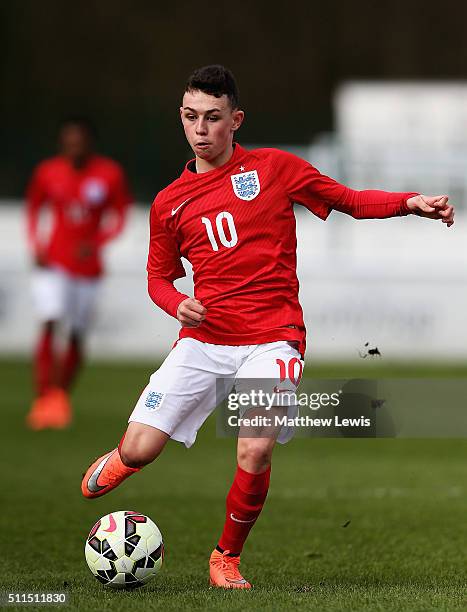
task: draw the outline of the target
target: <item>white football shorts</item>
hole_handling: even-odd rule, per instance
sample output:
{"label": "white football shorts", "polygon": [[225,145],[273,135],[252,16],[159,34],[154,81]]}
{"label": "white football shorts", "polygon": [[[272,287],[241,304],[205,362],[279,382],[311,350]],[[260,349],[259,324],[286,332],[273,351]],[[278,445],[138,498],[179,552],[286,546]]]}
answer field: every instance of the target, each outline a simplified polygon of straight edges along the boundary
{"label": "white football shorts", "polygon": [[73,277],[63,270],[55,267],[39,268],[34,271],[32,282],[32,289],[33,299],[38,316],[41,322],[50,321],[63,321],[71,331],[83,332],[88,328],[93,316],[98,292],[99,280]]}
{"label": "white football shorts", "polygon": [[[229,394],[234,384],[237,393],[246,392],[261,379],[261,387],[269,386],[271,391],[278,386],[295,391],[299,383],[304,364],[295,342],[279,341],[256,345],[232,346],[206,343],[190,338],[183,338],[177,342],[159,369],[151,375],[149,383],[143,391],[128,421],[139,422],[156,428],[168,434],[174,440],[181,442],[188,448],[195,442],[198,431],[206,419]],[[283,444],[294,435],[294,428],[283,425],[276,439]],[[299,412],[295,401],[285,409],[288,417],[295,417]]]}

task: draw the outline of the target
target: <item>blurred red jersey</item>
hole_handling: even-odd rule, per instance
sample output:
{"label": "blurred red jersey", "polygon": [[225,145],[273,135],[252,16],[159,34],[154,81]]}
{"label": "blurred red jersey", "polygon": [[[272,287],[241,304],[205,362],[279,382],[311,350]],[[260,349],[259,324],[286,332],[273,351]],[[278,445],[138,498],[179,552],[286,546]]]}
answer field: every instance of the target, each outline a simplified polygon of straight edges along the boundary
{"label": "blurred red jersey", "polygon": [[180,338],[191,337],[208,343],[232,345],[258,344],[281,340],[298,341],[302,355],[305,348],[305,329],[302,310],[298,298],[299,284],[296,273],[296,223],[292,203],[300,203],[324,221],[333,208],[360,218],[379,218],[409,214],[405,200],[413,194],[376,191],[354,191],[321,174],[309,163],[291,154],[275,149],[246,150],[236,144],[232,158],[225,165],[207,172],[198,174],[192,170],[192,161],[187,165],[181,177],[158,194],[152,206],[150,222],[151,235],[148,262],[148,276],[149,292],[154,302],[174,317],[180,302],[188,297],[174,289],[173,280],[186,275],[179,257],[185,257],[193,265],[195,297],[208,309],[206,319],[196,328],[181,328]]}
{"label": "blurred red jersey", "polygon": [[[97,277],[102,273],[101,246],[114,237],[123,229],[127,209],[132,200],[124,173],[120,165],[110,159],[93,154],[82,168],[77,169],[64,157],[58,156],[40,163],[35,170],[27,190],[27,212],[28,238],[35,254],[40,253],[46,264],[59,266],[74,276],[87,277]],[[48,206],[52,213],[52,230],[46,245],[42,245],[38,236],[38,218],[42,206]]]}

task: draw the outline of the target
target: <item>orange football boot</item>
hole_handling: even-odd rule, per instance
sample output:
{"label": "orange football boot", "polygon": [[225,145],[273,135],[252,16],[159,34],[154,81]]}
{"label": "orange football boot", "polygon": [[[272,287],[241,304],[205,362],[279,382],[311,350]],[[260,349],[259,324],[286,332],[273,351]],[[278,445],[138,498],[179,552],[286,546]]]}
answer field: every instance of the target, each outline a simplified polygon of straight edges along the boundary
{"label": "orange football boot", "polygon": [[48,409],[49,411],[48,419],[49,423],[49,427],[56,429],[64,429],[70,425],[72,418],[72,410],[70,401],[66,391],[58,387],[54,387],[47,392],[46,399],[49,405]]}
{"label": "orange football boot", "polygon": [[125,466],[122,462],[117,448],[96,459],[96,460],[88,469],[84,475],[81,486],[82,495],[88,498],[95,498],[106,494],[115,488],[128,477],[132,474],[139,471],[142,468],[133,468]]}
{"label": "orange football boot", "polygon": [[26,425],[31,429],[36,431],[48,428],[48,414],[49,416],[47,400],[45,394],[35,399],[33,402],[30,410],[26,417]]}
{"label": "orange football boot", "polygon": [[35,431],[49,428],[58,429],[63,429],[69,426],[72,416],[72,411],[70,402],[66,393],[62,388],[54,387],[48,390],[34,401],[30,411],[26,418],[26,425]]}
{"label": "orange football boot", "polygon": [[240,588],[243,589],[252,589],[251,584],[243,578],[239,571],[240,556],[232,557],[228,556],[229,552],[228,549],[222,553],[215,549],[212,553],[210,559],[210,585],[226,589]]}

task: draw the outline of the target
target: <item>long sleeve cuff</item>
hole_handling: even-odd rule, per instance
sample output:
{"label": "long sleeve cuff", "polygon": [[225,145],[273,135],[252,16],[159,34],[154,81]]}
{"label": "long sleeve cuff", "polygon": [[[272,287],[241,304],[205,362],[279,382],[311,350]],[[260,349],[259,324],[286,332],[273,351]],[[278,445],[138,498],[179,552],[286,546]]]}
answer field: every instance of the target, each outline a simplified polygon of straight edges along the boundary
{"label": "long sleeve cuff", "polygon": [[407,204],[408,199],[412,197],[420,195],[418,192],[413,192],[411,193],[406,193],[402,203],[401,210],[401,215],[408,215],[412,212],[409,208]]}
{"label": "long sleeve cuff", "polygon": [[173,282],[164,279],[152,277],[154,278],[148,278],[148,292],[153,302],[168,314],[176,318],[179,304],[190,296],[180,292],[174,287]]}
{"label": "long sleeve cuff", "polygon": [[407,205],[407,199],[419,193],[395,193],[373,190],[356,191],[347,189],[340,201],[332,206],[335,209],[350,215],[357,219],[386,218],[409,215],[410,211]]}

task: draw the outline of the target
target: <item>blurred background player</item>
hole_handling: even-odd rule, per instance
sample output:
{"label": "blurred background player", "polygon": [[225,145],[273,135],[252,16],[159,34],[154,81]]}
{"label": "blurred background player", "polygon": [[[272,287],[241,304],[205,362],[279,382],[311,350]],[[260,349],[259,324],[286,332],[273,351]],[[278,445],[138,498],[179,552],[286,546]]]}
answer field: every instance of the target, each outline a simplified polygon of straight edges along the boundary
{"label": "blurred background player", "polygon": [[[34,373],[35,399],[25,421],[31,429],[64,428],[70,423],[72,416],[68,393],[83,360],[83,340],[89,325],[103,268],[101,258],[102,247],[120,233],[124,227],[126,214],[131,199],[124,171],[118,163],[95,153],[96,130],[91,121],[83,117],[70,117],[60,124],[58,139],[59,155],[41,162],[35,169],[27,190],[27,228],[29,245],[35,266],[33,281],[33,296],[40,323],[40,330],[34,354]],[[57,327],[62,323],[67,333],[63,349],[59,353],[56,346]],[[44,206],[48,209],[50,218],[46,235],[41,231],[40,214]]]}

